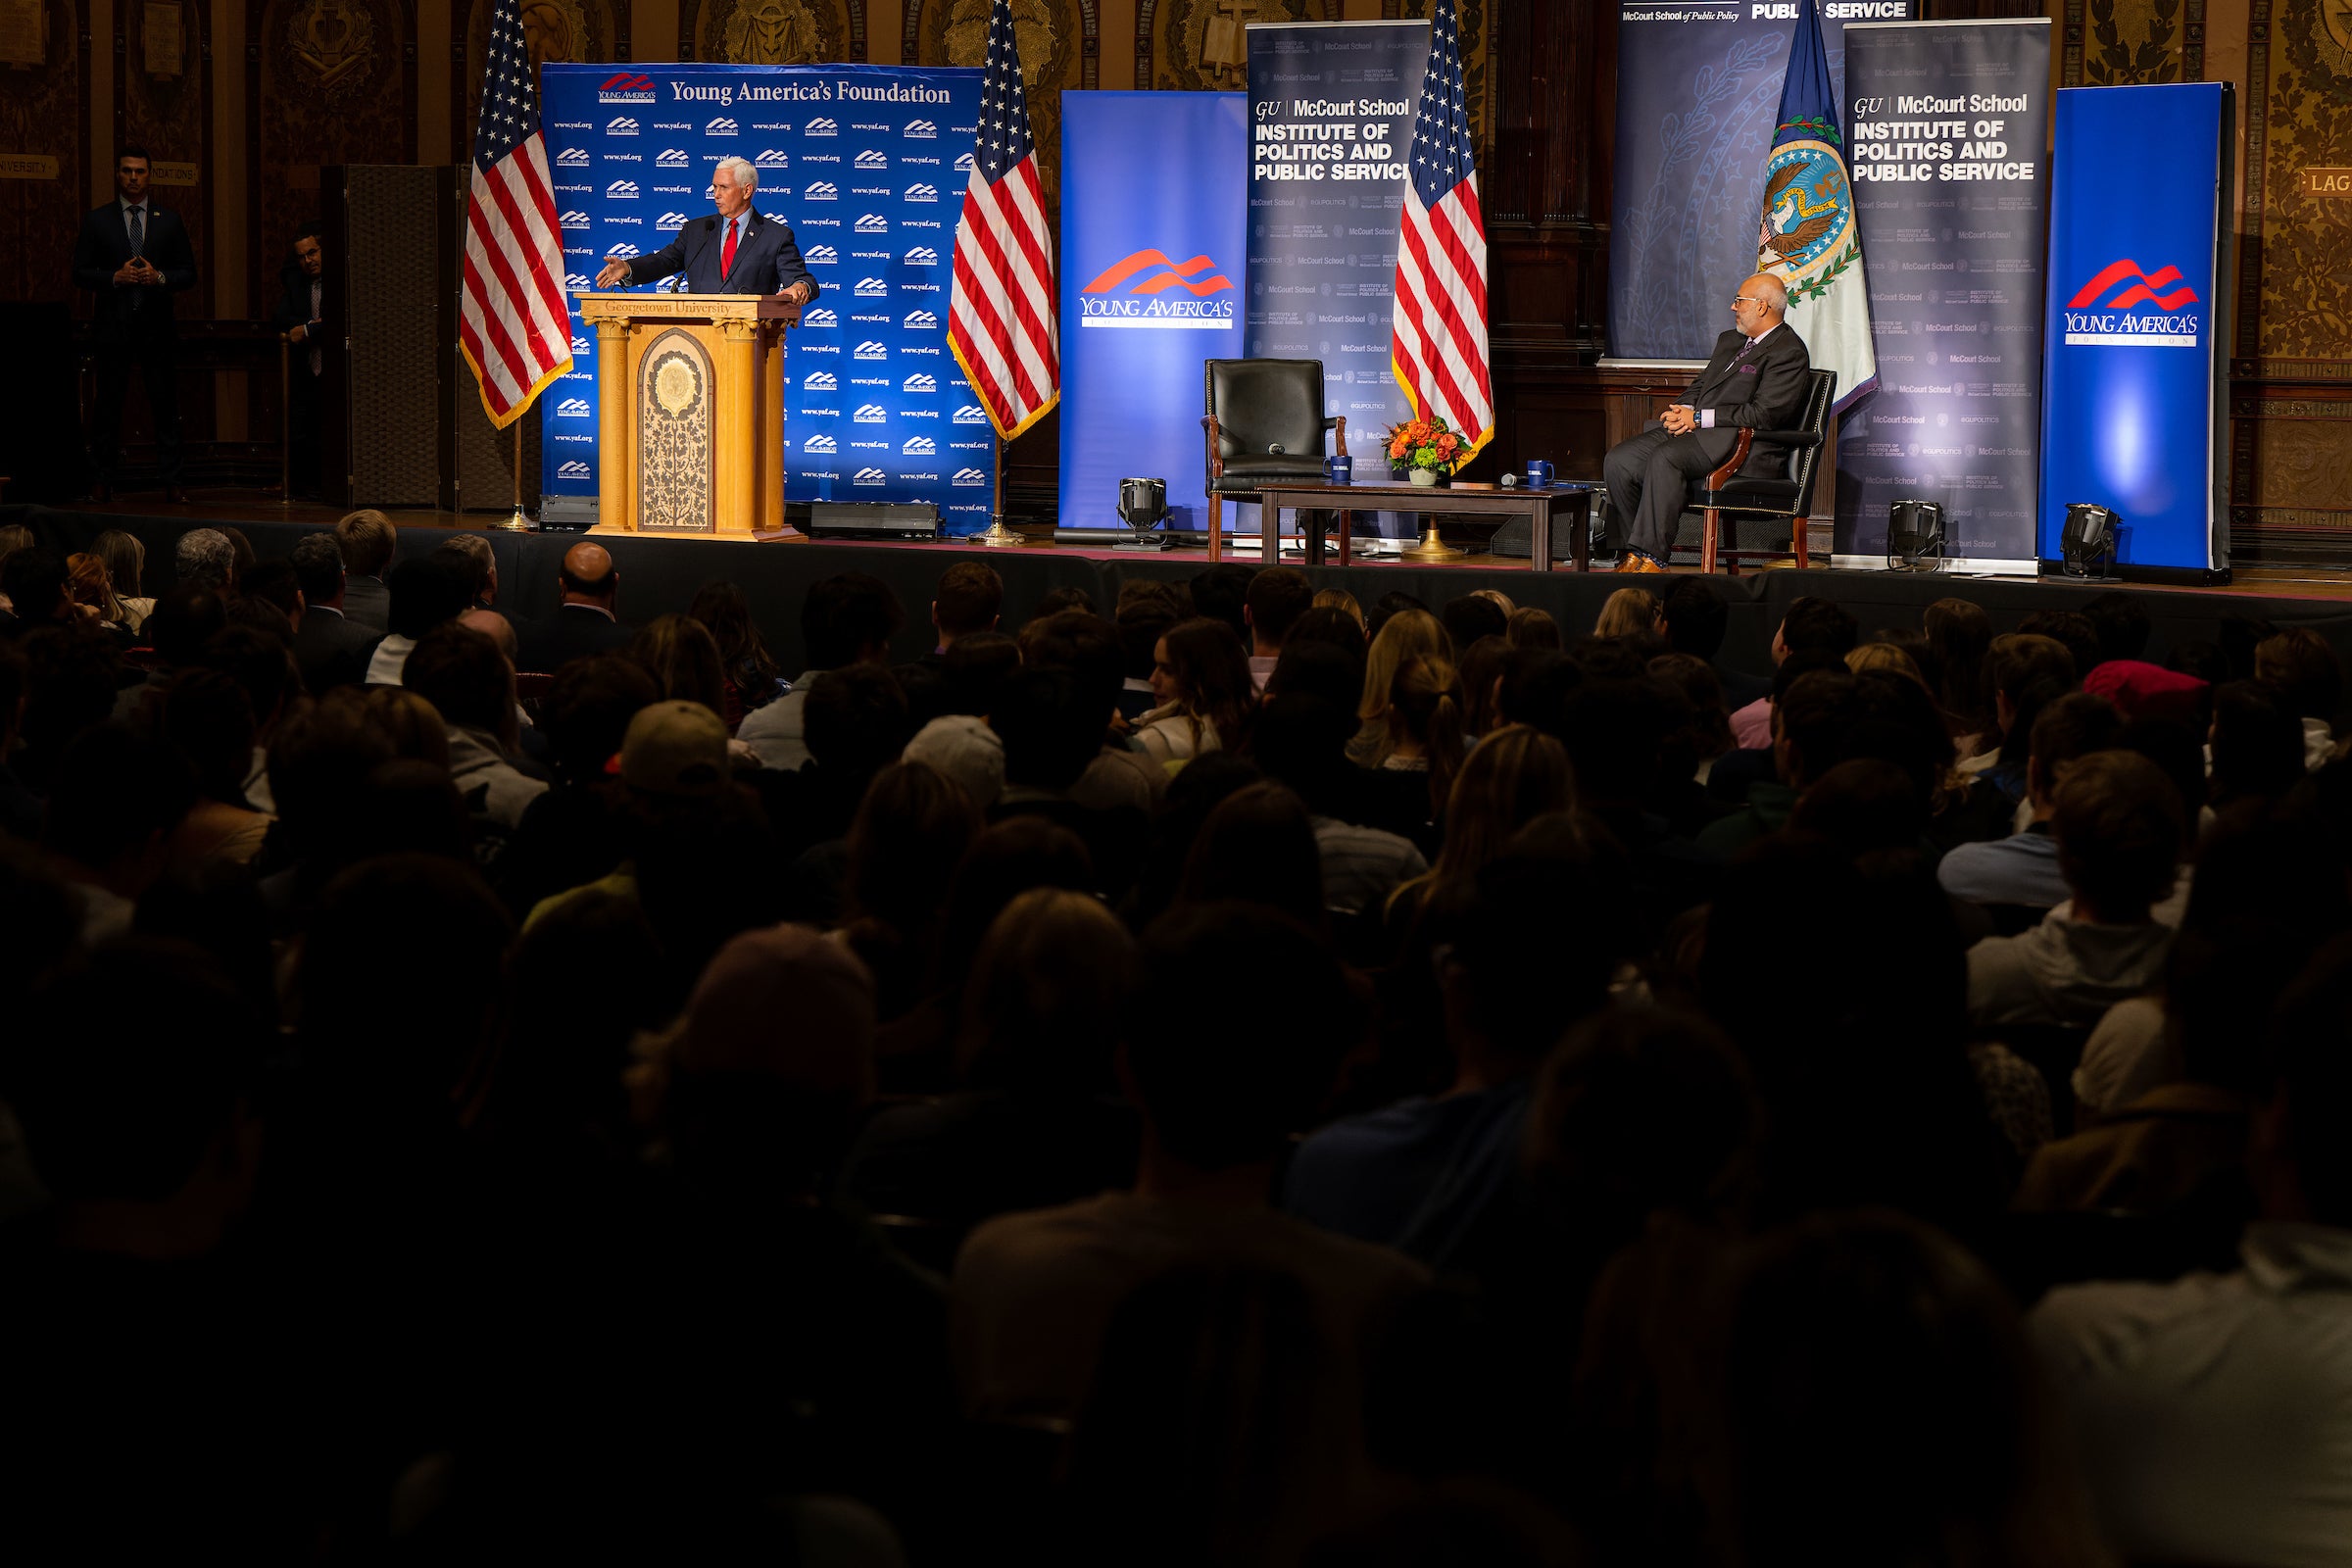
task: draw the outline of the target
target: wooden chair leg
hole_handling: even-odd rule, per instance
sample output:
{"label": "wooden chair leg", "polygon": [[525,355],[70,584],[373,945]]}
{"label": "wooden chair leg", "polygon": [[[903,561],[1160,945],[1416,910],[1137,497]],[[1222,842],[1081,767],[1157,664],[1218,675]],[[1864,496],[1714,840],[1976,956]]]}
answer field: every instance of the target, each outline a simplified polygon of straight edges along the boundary
{"label": "wooden chair leg", "polygon": [[1795,564],[1800,571],[1809,567],[1809,518],[1799,515],[1792,518],[1792,540]]}
{"label": "wooden chair leg", "polygon": [[1701,551],[1701,568],[1703,574],[1712,575],[1716,571],[1719,544],[1719,526],[1720,513],[1712,508],[1703,512]]}
{"label": "wooden chair leg", "polygon": [[1222,500],[1219,494],[1211,492],[1208,498],[1208,556],[1212,564],[1221,560],[1221,525]]}
{"label": "wooden chair leg", "polygon": [[1338,564],[1344,567],[1350,564],[1350,550],[1352,512],[1347,509],[1341,509],[1338,518]]}

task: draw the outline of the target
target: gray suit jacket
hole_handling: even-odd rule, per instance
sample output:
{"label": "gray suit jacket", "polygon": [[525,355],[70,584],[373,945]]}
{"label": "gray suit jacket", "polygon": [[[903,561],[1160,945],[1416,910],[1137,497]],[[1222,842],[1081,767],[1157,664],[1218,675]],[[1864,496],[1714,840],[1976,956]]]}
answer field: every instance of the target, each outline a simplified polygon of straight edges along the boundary
{"label": "gray suit jacket", "polygon": [[388,632],[389,594],[386,585],[377,578],[353,574],[347,576],[343,610],[347,619],[380,638]]}

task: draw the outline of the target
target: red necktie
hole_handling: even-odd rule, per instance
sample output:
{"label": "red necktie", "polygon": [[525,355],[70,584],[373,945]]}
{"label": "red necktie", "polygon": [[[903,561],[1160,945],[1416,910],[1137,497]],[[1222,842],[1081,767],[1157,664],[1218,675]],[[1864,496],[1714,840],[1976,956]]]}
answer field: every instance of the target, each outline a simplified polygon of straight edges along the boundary
{"label": "red necktie", "polygon": [[731,219],[722,249],[722,281],[732,270],[737,245],[737,228],[740,219]]}

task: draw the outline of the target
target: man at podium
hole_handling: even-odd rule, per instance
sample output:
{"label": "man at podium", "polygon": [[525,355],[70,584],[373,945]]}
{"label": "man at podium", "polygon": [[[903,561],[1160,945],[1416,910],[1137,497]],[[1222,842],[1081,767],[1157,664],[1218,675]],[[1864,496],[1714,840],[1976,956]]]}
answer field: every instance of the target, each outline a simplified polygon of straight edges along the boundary
{"label": "man at podium", "polygon": [[751,206],[759,182],[756,168],[742,157],[730,157],[717,164],[710,191],[717,212],[688,221],[663,250],[635,258],[610,257],[596,277],[600,289],[626,287],[685,271],[685,293],[776,295],[804,305],[815,298],[819,287],[803,263],[790,226]]}

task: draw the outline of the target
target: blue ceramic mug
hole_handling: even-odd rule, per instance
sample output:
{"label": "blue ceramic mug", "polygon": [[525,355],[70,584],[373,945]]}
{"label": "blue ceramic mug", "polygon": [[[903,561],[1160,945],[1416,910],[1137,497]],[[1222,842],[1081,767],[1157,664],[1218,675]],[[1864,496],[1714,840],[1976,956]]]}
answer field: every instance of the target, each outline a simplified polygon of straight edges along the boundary
{"label": "blue ceramic mug", "polygon": [[1552,480],[1553,466],[1550,462],[1539,460],[1529,460],[1526,465],[1526,483],[1531,488],[1542,488],[1548,487]]}
{"label": "blue ceramic mug", "polygon": [[1325,468],[1327,481],[1336,484],[1351,483],[1352,473],[1352,457],[1335,454],[1326,458]]}

